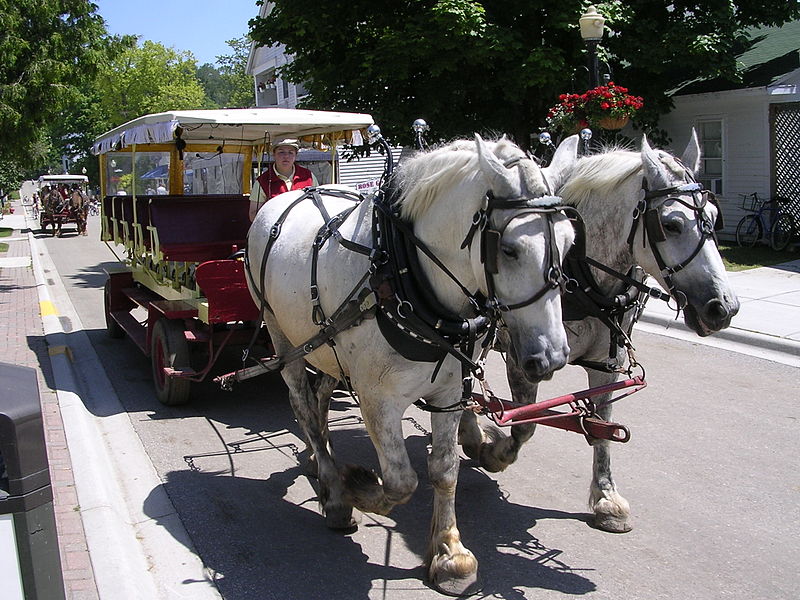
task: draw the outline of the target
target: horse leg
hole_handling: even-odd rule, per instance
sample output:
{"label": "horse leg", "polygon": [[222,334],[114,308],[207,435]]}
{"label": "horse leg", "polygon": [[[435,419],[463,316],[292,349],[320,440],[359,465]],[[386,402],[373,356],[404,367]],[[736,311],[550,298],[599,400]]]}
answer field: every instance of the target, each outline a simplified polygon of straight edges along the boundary
{"label": "horse leg", "polygon": [[[319,416],[319,421],[317,425],[322,433],[322,441],[328,449],[328,450],[335,463],[335,458],[329,438],[328,418],[331,396],[338,382],[338,380],[324,373],[320,373],[312,385],[317,404],[317,410],[315,414]],[[306,472],[313,477],[318,477],[318,468],[316,455],[313,452],[312,448],[308,445],[308,461],[306,467]]]}
{"label": "horse leg", "polygon": [[431,585],[440,592],[455,596],[466,596],[478,592],[481,586],[478,577],[478,561],[471,551],[462,544],[456,522],[455,507],[455,495],[457,484],[459,466],[456,441],[459,418],[458,413],[446,412],[431,414],[432,434],[432,445],[428,460],[429,477],[434,491],[433,511],[428,552],[429,578]]}
{"label": "horse leg", "polygon": [[[318,398],[309,384],[304,360],[294,360],[285,365],[281,373],[289,391],[289,398],[293,411],[316,463],[316,473],[319,484],[319,499],[327,526],[332,529],[343,530],[351,530],[355,525],[352,515],[352,506],[343,497],[343,490],[339,471],[329,450],[328,441],[327,407],[322,415]],[[285,354],[292,346],[279,327],[273,316],[265,311],[264,319],[277,355]]]}
{"label": "horse leg", "polygon": [[[598,440],[593,443],[593,475],[590,490],[590,507],[594,514],[594,522],[596,527],[609,532],[624,533],[633,529],[629,523],[630,509],[628,501],[618,493],[611,471],[611,463],[610,442],[606,440]],[[618,374],[586,369],[590,387],[594,387],[615,382],[618,378]],[[602,419],[609,420],[612,412],[612,406],[608,405],[597,411]],[[600,404],[610,398],[611,393],[597,396],[596,402]]]}
{"label": "horse leg", "polygon": [[[463,411],[458,432],[458,441],[467,457],[479,460],[481,467],[490,472],[498,472],[504,470],[517,459],[519,450],[535,433],[536,424],[512,425],[510,436],[506,436],[500,429],[493,425],[489,425],[482,427],[478,424],[476,415],[470,411]],[[536,401],[538,385],[530,382],[511,356],[507,356],[506,364],[507,376],[513,399],[518,402],[528,404]]]}
{"label": "horse leg", "polygon": [[407,503],[417,486],[418,480],[409,460],[402,431],[402,416],[406,406],[397,402],[392,403],[371,394],[364,395],[360,394],[361,412],[368,432],[377,453],[381,470],[381,479],[371,470],[359,465],[347,465],[343,470],[345,497],[350,503],[361,511],[387,515],[395,505]]}

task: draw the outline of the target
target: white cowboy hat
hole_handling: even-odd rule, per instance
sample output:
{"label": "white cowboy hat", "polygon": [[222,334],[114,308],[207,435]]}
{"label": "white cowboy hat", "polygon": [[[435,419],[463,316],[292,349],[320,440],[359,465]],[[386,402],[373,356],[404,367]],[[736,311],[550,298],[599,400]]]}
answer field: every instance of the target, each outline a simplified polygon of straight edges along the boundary
{"label": "white cowboy hat", "polygon": [[291,138],[287,138],[280,140],[276,143],[274,143],[272,148],[274,152],[278,147],[282,146],[286,146],[294,148],[298,152],[300,148],[299,140]]}

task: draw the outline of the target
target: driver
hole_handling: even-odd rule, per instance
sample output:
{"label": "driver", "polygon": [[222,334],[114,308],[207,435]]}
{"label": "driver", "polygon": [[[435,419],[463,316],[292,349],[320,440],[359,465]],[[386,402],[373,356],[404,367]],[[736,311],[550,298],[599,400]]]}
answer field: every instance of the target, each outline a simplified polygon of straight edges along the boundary
{"label": "driver", "polygon": [[295,164],[295,162],[300,145],[297,139],[287,138],[277,142],[273,147],[272,151],[274,163],[256,179],[257,184],[251,194],[249,215],[251,222],[255,217],[258,209],[268,200],[279,194],[289,191],[319,185],[315,176],[309,169]]}

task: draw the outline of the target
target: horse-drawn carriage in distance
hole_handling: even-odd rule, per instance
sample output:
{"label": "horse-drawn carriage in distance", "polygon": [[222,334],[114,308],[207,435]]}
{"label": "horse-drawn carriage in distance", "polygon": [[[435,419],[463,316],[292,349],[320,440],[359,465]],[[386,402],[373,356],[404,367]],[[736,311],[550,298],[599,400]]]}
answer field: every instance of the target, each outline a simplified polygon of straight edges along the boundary
{"label": "horse-drawn carriage in distance", "polygon": [[[76,231],[80,234],[84,229],[89,193],[89,184],[87,175],[78,175],[68,174],[52,175],[48,174],[38,177],[38,194],[41,207],[39,214],[39,220],[41,232],[47,232],[48,228],[52,228],[52,235],[60,234],[64,225],[74,224]],[[77,189],[79,200],[75,201],[72,196]]]}
{"label": "horse-drawn carriage in distance", "polygon": [[[191,383],[205,380],[225,346],[249,343],[260,331],[259,309],[248,294],[241,255],[250,225],[250,190],[273,143],[288,136],[300,140],[301,146],[333,154],[338,144],[360,140],[361,132],[374,122],[368,114],[278,109],[233,109],[170,112],[143,116],[103,134],[94,143],[93,152],[99,156],[101,193],[101,240],[124,247],[124,265],[110,273],[105,288],[105,308],[108,333],[113,337],[129,336],[152,361],[152,372],[159,401],[173,406],[189,400]],[[335,183],[336,168],[320,169],[318,183]]]}

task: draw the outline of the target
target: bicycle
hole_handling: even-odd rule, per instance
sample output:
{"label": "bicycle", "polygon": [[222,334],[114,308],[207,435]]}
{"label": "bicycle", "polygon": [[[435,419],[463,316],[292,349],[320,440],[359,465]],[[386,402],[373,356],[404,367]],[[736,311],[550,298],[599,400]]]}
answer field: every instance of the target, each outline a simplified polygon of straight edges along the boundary
{"label": "bicycle", "polygon": [[736,240],[738,245],[744,247],[752,247],[763,238],[766,231],[770,237],[766,238],[771,248],[777,251],[782,251],[787,248],[796,230],[793,216],[789,213],[781,210],[780,205],[782,198],[776,198],[766,201],[758,197],[757,191],[751,194],[740,194],[743,209],[752,213],[744,216],[736,226]]}

